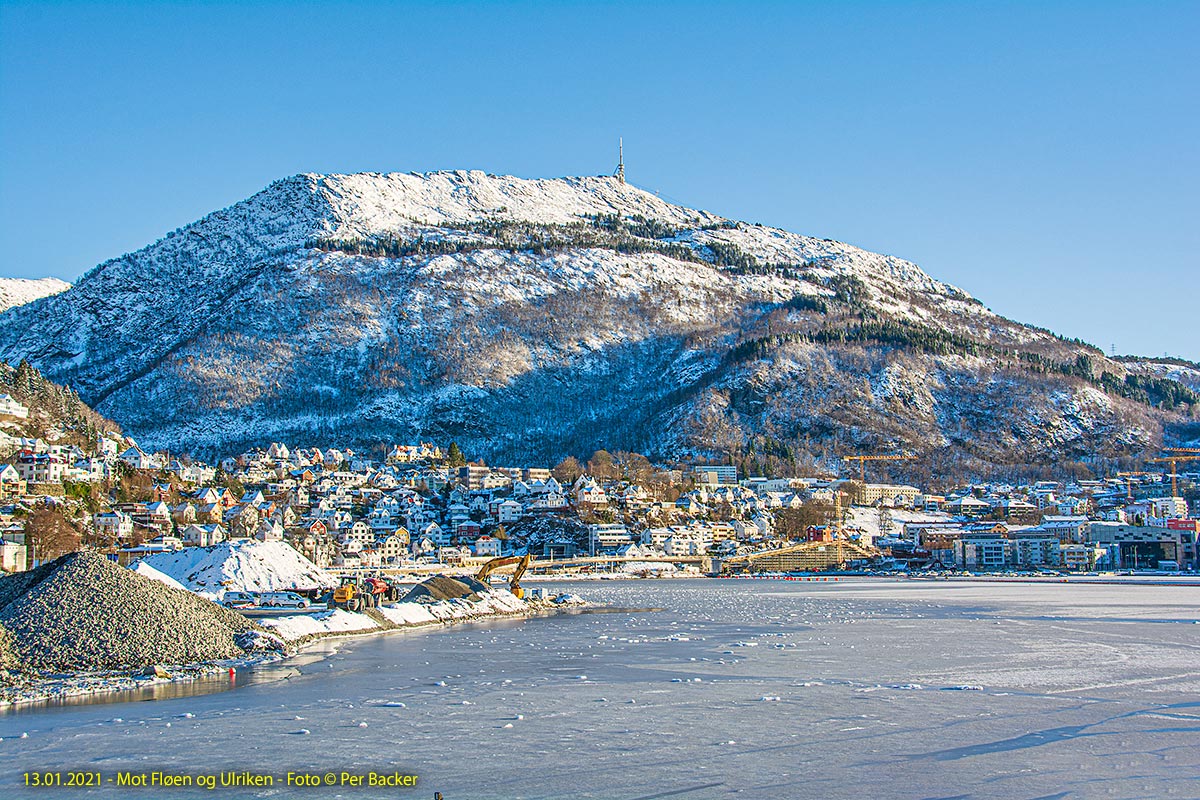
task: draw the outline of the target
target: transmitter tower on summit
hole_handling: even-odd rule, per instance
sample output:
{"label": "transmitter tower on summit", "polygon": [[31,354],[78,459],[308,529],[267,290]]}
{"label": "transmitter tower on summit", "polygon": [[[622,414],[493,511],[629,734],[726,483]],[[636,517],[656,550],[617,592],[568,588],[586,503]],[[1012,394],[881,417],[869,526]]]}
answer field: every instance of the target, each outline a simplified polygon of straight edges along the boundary
{"label": "transmitter tower on summit", "polygon": [[619,159],[617,167],[613,175],[618,179],[621,184],[625,184],[625,170],[623,162],[623,138],[619,138]]}

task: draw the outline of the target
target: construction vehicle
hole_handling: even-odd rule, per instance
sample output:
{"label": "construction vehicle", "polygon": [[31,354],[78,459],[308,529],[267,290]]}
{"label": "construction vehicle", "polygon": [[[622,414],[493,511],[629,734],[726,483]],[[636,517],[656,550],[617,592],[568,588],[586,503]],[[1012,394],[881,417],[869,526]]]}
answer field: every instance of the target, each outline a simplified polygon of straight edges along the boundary
{"label": "construction vehicle", "polygon": [[339,586],[332,593],[332,606],[354,612],[377,607],[387,601],[393,601],[398,598],[399,589],[381,578],[377,577],[353,575],[342,575]]}
{"label": "construction vehicle", "polygon": [[526,592],[519,584],[520,579],[528,568],[533,558],[532,553],[520,556],[497,557],[485,562],[475,576],[476,580],[486,583],[490,575],[500,569],[515,565],[515,569],[509,584],[509,591],[519,598],[524,598]]}

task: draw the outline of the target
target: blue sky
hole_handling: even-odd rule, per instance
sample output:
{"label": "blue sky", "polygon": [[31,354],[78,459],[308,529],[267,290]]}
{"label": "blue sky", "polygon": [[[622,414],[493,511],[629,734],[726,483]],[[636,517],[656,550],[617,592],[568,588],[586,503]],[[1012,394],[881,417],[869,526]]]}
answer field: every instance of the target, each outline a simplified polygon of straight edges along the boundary
{"label": "blue sky", "polygon": [[292,3],[16,3],[0,2],[0,276],[76,278],[88,269],[260,189],[274,179],[303,171],[420,171],[466,167],[530,177],[611,172],[617,136],[624,136],[629,179],[671,200],[909,258],[934,276],[965,288],[1002,314],[1124,352],[1200,359],[1195,313],[1199,289],[1200,3]]}

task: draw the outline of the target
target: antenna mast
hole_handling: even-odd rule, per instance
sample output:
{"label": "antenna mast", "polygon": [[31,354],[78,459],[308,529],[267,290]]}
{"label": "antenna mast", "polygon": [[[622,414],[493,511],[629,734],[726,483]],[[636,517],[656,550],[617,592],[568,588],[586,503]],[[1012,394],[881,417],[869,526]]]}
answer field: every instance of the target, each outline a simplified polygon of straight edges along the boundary
{"label": "antenna mast", "polygon": [[623,138],[619,137],[619,162],[614,174],[618,179],[621,184],[625,184],[625,171],[623,161]]}

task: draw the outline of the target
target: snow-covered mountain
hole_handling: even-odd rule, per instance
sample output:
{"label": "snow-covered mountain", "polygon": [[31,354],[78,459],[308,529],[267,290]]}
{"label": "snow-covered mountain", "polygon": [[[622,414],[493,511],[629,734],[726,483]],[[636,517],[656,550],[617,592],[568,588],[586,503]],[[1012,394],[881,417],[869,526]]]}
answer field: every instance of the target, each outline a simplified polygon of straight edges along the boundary
{"label": "snow-covered mountain", "polygon": [[36,280],[15,278],[0,278],[0,312],[44,297],[62,292],[70,288],[70,284],[55,278],[45,278]]}
{"label": "snow-covered mountain", "polygon": [[459,171],[424,174],[297,175],[173,233],[147,248],[97,266],[69,290],[0,315],[0,356],[11,363],[24,357],[120,423],[146,445],[212,451],[280,439],[353,443],[455,438],[469,454],[495,459],[552,459],[605,446],[666,456],[699,452],[759,461],[811,459],[860,448],[906,447],[934,453],[924,463],[976,467],[1139,452],[1188,422],[1185,407],[1197,398],[1179,383],[1108,359],[1097,349],[998,317],[963,291],[933,279],[910,262],[835,242],[739,222],[673,204],[609,177],[530,180]]}

